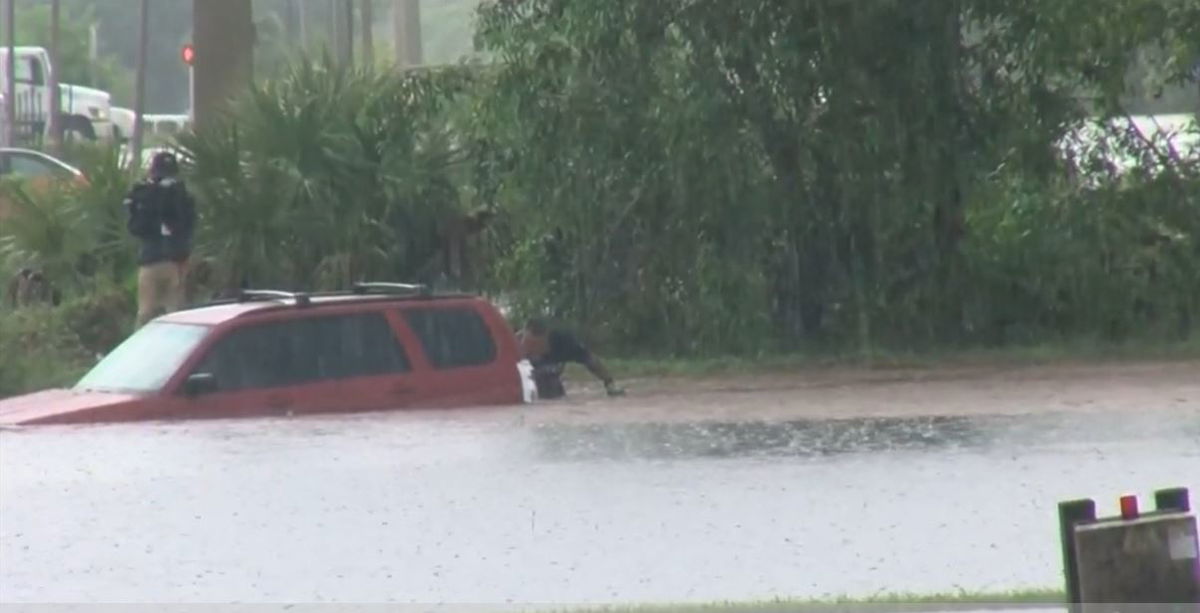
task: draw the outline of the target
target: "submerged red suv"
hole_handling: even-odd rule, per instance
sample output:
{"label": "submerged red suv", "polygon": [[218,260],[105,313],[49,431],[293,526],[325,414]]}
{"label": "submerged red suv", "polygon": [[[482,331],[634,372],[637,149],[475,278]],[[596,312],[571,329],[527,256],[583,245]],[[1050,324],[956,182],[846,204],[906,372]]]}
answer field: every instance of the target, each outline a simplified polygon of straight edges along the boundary
{"label": "submerged red suv", "polygon": [[243,417],[514,404],[532,400],[532,384],[521,365],[515,334],[497,309],[485,299],[467,295],[435,295],[422,286],[386,283],[363,283],[346,292],[309,294],[272,291],[243,291],[239,298],[164,315],[144,326],[99,362],[72,390],[51,390],[0,401],[0,424],[16,425]]}

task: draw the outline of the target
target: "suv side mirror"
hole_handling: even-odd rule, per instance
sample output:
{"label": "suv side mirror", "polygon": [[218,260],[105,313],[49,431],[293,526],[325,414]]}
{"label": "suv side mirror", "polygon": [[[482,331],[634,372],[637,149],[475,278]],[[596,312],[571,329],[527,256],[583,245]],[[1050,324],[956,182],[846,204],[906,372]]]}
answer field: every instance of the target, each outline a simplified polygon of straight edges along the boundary
{"label": "suv side mirror", "polygon": [[183,388],[183,392],[186,396],[195,397],[216,392],[218,388],[216,377],[210,373],[194,373],[189,376],[184,383]]}

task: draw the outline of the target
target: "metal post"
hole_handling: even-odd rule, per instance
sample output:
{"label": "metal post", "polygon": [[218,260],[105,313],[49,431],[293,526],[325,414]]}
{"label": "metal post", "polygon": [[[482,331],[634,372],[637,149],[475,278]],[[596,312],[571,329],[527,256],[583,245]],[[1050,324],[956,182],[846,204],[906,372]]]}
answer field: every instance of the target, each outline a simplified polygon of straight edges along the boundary
{"label": "metal post", "polygon": [[16,124],[16,98],[15,75],[16,62],[15,51],[15,15],[14,0],[4,0],[4,17],[5,33],[7,48],[5,90],[5,123],[3,136],[5,146],[11,146],[15,144]]}
{"label": "metal post", "polygon": [[1058,504],[1060,531],[1067,599],[1067,603],[1073,605],[1081,604],[1079,585],[1078,565],[1075,554],[1074,529],[1076,524],[1096,519],[1095,504],[1092,499],[1082,499],[1063,502]]}
{"label": "metal post", "polygon": [[89,55],[88,72],[89,77],[94,81],[97,79],[96,69],[99,59],[99,23],[91,23],[88,28],[88,51]]}
{"label": "metal post", "polygon": [[194,126],[195,120],[195,74],[194,67],[190,65],[187,67],[188,75],[188,112],[189,120]]}
{"label": "metal post", "polygon": [[48,51],[51,66],[49,68],[49,87],[51,102],[49,111],[48,132],[52,150],[57,153],[61,151],[63,131],[61,117],[60,64],[60,0],[51,0],[50,35],[50,45]]}

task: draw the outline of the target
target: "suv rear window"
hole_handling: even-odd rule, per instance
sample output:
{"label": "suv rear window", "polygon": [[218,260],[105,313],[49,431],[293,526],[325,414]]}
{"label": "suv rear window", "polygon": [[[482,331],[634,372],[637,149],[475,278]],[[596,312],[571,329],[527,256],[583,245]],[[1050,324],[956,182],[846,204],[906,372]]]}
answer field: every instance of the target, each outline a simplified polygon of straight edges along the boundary
{"label": "suv rear window", "polygon": [[222,391],[255,388],[268,388],[323,380],[406,372],[410,370],[408,359],[382,312],[315,317],[258,324],[236,329],[219,341],[197,371],[212,373]]}
{"label": "suv rear window", "polygon": [[463,307],[459,308],[415,308],[402,310],[405,320],[418,337],[432,365],[438,369],[446,369],[490,364],[496,358],[496,349],[491,333],[480,315],[472,309]]}

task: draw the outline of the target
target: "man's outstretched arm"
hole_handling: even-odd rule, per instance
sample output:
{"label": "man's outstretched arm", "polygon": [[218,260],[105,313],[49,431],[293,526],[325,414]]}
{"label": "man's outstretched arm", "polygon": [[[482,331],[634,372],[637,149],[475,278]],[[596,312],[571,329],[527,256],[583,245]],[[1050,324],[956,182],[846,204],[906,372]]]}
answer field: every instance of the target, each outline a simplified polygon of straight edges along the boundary
{"label": "man's outstretched arm", "polygon": [[624,391],[616,386],[613,378],[610,372],[605,365],[594,353],[588,352],[587,359],[582,363],[590,372],[604,383],[607,392],[610,396],[623,395]]}

